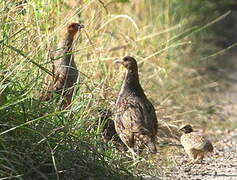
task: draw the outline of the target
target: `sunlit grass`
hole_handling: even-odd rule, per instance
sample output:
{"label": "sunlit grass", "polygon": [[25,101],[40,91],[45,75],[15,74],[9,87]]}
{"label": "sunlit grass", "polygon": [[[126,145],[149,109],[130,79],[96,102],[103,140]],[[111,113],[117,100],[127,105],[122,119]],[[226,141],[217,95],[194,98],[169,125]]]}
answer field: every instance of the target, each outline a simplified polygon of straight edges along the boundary
{"label": "sunlit grass", "polygon": [[[99,1],[93,0],[69,4],[59,0],[47,1],[15,1],[8,0],[0,2],[0,33],[0,87],[1,99],[0,103],[1,129],[0,177],[24,179],[34,178],[55,179],[84,179],[89,177],[122,179],[126,176],[132,178],[132,174],[141,174],[162,175],[162,167],[173,163],[171,159],[162,156],[167,154],[166,150],[161,148],[158,154],[152,157],[143,154],[134,162],[118,149],[113,142],[104,143],[101,134],[102,129],[97,111],[100,107],[113,109],[122,80],[124,69],[114,64],[114,59],[129,55],[133,56],[138,60],[141,83],[148,97],[153,103],[157,111],[160,127],[175,127],[185,121],[189,121],[193,118],[204,118],[197,115],[204,110],[199,107],[205,106],[201,89],[207,84],[196,70],[188,65],[194,58],[190,59],[193,55],[192,48],[193,43],[191,35],[202,30],[212,23],[200,26],[192,26],[190,22],[194,19],[181,14],[177,15],[173,12],[176,7],[175,1],[162,1],[148,0],[132,1],[128,3],[107,3],[103,4]],[[42,81],[45,76],[50,74],[50,65],[49,52],[56,48],[56,42],[62,38],[64,29],[67,23],[81,21],[85,26],[75,43],[75,58],[80,74],[70,111],[59,111],[55,98],[48,102],[40,102],[39,97]]]}

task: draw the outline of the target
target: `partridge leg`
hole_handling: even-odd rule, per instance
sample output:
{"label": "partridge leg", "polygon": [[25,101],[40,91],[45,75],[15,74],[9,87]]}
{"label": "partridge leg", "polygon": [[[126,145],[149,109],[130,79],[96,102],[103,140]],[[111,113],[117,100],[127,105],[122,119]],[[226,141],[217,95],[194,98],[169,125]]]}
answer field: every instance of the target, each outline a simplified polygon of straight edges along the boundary
{"label": "partridge leg", "polygon": [[198,155],[197,161],[200,161],[201,165],[202,164],[204,156],[204,153],[202,153]]}
{"label": "partridge leg", "polygon": [[191,159],[189,163],[188,164],[188,165],[193,164],[196,162],[197,154],[192,150],[188,150],[187,153],[190,159]]}

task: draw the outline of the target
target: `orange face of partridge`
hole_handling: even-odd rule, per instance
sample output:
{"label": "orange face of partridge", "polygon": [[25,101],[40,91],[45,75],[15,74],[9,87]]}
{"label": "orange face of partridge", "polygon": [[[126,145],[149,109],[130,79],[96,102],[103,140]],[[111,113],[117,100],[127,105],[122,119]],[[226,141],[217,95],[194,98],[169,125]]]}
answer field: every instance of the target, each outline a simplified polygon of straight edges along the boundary
{"label": "orange face of partridge", "polygon": [[77,32],[81,29],[84,28],[84,25],[77,23],[70,23],[72,24],[68,25],[67,30],[69,34],[73,37],[74,37]]}

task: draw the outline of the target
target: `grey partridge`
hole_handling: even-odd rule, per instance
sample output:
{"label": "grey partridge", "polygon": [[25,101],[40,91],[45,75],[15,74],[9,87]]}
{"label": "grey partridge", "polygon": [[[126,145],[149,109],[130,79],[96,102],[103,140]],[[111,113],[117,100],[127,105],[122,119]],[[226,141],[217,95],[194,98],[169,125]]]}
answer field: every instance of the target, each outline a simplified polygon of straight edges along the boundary
{"label": "grey partridge", "polygon": [[155,144],[156,137],[158,125],[156,114],[153,106],[144,93],[139,81],[138,68],[136,60],[133,57],[127,56],[120,60],[116,60],[116,63],[121,63],[126,69],[125,78],[122,85],[116,104],[115,120],[115,125],[116,131],[122,141],[128,148],[132,152],[133,158],[135,153],[133,149],[137,147],[140,148],[144,148],[144,146],[149,149],[147,150],[152,153],[156,153],[157,150]]}
{"label": "grey partridge", "polygon": [[77,80],[78,76],[78,70],[74,60],[74,56],[72,50],[73,50],[73,46],[74,38],[76,34],[80,29],[84,27],[82,24],[76,23],[72,23],[67,26],[66,32],[64,36],[64,38],[59,44],[57,49],[54,54],[51,58],[53,62],[52,65],[52,79],[49,79],[49,77],[46,77],[43,84],[43,89],[44,89],[46,93],[42,96],[42,99],[46,100],[50,99],[51,95],[51,92],[55,92],[63,96],[63,100],[61,104],[61,109],[64,109],[70,105],[74,89],[74,86]]}
{"label": "grey partridge", "polygon": [[181,143],[184,148],[190,159],[189,165],[197,162],[200,161],[202,162],[203,159],[206,154],[210,152],[211,154],[213,151],[213,146],[212,144],[204,135],[197,132],[194,132],[192,126],[188,124],[181,127],[182,128],[178,129],[184,133],[181,137],[180,139]]}

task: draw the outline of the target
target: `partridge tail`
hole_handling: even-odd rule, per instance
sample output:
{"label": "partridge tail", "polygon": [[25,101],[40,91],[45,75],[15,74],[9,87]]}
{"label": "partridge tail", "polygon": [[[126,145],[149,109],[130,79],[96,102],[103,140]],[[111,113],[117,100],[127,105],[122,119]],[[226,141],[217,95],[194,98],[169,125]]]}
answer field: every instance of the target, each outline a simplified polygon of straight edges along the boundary
{"label": "partridge tail", "polygon": [[204,149],[211,153],[212,153],[214,148],[213,147],[213,146],[210,141],[207,141],[204,147]]}

